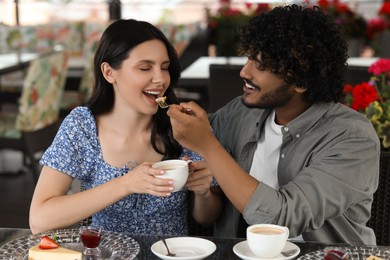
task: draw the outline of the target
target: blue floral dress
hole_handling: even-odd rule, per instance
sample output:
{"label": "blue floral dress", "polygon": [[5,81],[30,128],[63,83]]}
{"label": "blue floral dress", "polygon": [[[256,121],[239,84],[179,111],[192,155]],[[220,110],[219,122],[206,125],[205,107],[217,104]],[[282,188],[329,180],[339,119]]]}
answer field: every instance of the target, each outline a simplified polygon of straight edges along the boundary
{"label": "blue floral dress", "polygon": [[[87,189],[97,186],[110,180],[126,174],[128,170],[133,170],[127,166],[120,168],[114,167],[106,163],[103,159],[97,132],[96,122],[90,110],[86,107],[76,107],[64,120],[52,144],[45,152],[41,159],[40,163],[65,173],[73,177],[81,180],[81,185]],[[124,198],[94,215],[92,224],[99,226],[106,230],[135,234],[146,234],[185,235],[188,233],[187,222],[187,190],[183,189],[167,197],[159,197],[146,194],[132,194]],[[196,161],[203,160],[199,155],[189,150],[184,148],[181,157],[188,156],[191,160]]]}

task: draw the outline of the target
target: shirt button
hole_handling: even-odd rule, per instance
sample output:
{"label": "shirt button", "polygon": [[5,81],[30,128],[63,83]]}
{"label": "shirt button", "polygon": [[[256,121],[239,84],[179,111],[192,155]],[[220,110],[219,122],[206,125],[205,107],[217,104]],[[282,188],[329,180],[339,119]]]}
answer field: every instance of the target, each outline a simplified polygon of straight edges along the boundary
{"label": "shirt button", "polygon": [[284,127],[284,131],[287,131],[285,132],[289,131],[289,128],[288,127]]}
{"label": "shirt button", "polygon": [[300,134],[296,134],[296,138],[300,138]]}
{"label": "shirt button", "polygon": [[281,156],[282,159],[285,158],[285,154],[282,153]]}

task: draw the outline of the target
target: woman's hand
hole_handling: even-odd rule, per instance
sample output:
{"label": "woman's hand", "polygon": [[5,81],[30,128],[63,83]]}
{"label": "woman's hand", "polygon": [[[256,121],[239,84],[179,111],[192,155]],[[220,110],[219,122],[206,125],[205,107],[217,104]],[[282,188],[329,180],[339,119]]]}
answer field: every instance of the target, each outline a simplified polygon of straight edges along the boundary
{"label": "woman's hand", "polygon": [[151,167],[152,162],[145,162],[132,170],[122,177],[125,181],[125,184],[129,194],[135,193],[144,194],[148,194],[156,196],[161,196],[163,197],[170,196],[174,188],[172,179],[167,179],[157,178],[156,176],[164,174],[164,171],[160,169],[155,169]]}

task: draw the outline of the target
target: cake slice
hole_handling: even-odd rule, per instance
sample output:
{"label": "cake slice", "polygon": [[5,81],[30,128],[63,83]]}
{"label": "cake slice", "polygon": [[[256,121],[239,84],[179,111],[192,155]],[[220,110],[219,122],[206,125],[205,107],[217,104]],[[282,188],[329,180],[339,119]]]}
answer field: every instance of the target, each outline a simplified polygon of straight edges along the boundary
{"label": "cake slice", "polygon": [[82,260],[82,253],[77,251],[72,250],[62,247],[59,246],[58,248],[50,249],[40,249],[38,244],[35,246],[29,249],[28,260],[78,260]]}
{"label": "cake slice", "polygon": [[156,103],[162,108],[168,108],[169,106],[166,102],[167,97],[165,96],[161,97],[159,97],[155,99]]}
{"label": "cake slice", "polygon": [[365,259],[368,260],[384,260],[380,257],[378,257],[376,256],[370,255],[370,256]]}

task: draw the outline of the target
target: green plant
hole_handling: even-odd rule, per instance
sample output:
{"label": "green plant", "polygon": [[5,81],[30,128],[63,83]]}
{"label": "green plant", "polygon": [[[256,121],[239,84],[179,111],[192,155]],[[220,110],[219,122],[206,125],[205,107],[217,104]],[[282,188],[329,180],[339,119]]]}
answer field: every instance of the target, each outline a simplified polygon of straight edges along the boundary
{"label": "green plant", "polygon": [[346,95],[345,100],[345,104],[356,110],[365,114],[370,120],[378,134],[378,135],[381,140],[382,146],[385,150],[390,150],[390,59],[381,58],[369,67],[368,71],[373,75],[369,81],[370,82],[363,82],[354,86],[348,84],[344,88],[344,92]]}
{"label": "green plant", "polygon": [[230,1],[220,1],[220,2],[222,6],[217,10],[216,14],[210,17],[209,20],[210,40],[209,38],[210,43],[216,45],[217,56],[236,56],[237,54],[236,45],[238,41],[238,32],[239,28],[249,22],[252,17],[260,12],[269,10],[268,4],[258,4],[255,6],[247,2],[245,12],[231,6]]}
{"label": "green plant", "polygon": [[365,38],[367,33],[367,21],[360,15],[354,12],[346,4],[338,2],[340,0],[319,0],[318,4],[324,12],[330,14],[335,20],[335,22],[339,24],[346,38]]}

